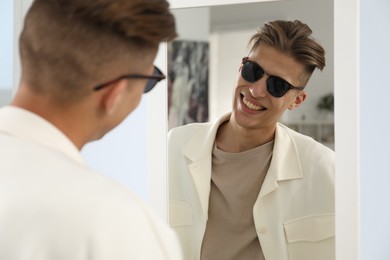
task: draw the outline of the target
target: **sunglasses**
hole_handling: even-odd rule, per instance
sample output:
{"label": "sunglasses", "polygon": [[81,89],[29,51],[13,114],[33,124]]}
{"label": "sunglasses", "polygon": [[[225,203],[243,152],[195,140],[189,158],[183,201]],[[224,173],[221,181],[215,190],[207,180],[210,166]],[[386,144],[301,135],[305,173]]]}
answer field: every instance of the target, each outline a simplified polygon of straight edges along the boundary
{"label": "sunglasses", "polygon": [[162,73],[160,69],[155,66],[154,67],[154,71],[152,75],[139,75],[135,74],[125,75],[119,77],[115,79],[99,85],[94,87],[94,91],[97,91],[108,86],[116,81],[123,79],[148,79],[148,81],[143,92],[146,93],[153,89],[158,82],[166,78],[166,76]]}
{"label": "sunglasses", "polygon": [[[280,77],[274,76],[269,75],[266,83],[267,87],[267,91],[273,96],[277,98],[283,97],[289,90],[294,89],[303,90],[305,87],[296,87],[292,85]],[[241,76],[247,81],[253,83],[261,79],[265,73],[263,69],[256,62],[250,61],[248,57],[244,57],[242,60]]]}

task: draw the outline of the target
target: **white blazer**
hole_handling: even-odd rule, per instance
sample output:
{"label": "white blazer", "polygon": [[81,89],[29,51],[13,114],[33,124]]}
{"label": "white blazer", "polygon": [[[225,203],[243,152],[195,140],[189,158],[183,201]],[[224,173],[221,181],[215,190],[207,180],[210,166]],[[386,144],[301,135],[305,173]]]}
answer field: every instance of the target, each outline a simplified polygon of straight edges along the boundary
{"label": "white blazer", "polygon": [[173,231],[149,209],[147,205],[134,194],[111,180],[89,169],[74,144],[58,129],[42,118],[28,111],[14,107],[5,107],[0,109],[0,260],[59,260],[63,259],[74,260],[182,260],[179,244]]}
{"label": "white blazer", "polygon": [[[334,161],[334,152],[330,149],[308,137],[298,133],[279,123],[277,123],[272,160],[265,179],[253,209],[254,222],[259,240],[266,260],[330,260],[335,259],[335,224]],[[176,128],[170,131],[168,138],[169,209],[169,222],[180,238],[186,260],[200,259],[200,252],[208,215],[212,159],[212,150],[217,130],[221,122],[231,115],[226,115],[213,123],[198,123]]]}

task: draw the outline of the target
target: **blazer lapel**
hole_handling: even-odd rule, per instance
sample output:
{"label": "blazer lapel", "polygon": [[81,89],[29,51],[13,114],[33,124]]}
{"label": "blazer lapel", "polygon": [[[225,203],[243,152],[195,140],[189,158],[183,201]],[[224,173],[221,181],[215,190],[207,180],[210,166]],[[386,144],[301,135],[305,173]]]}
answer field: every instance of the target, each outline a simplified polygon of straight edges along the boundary
{"label": "blazer lapel", "polygon": [[277,124],[275,138],[272,160],[268,171],[259,195],[261,198],[278,188],[278,182],[283,181],[298,179],[303,177],[302,167],[300,161],[293,138],[290,135],[286,127],[281,124]]}
{"label": "blazer lapel", "polygon": [[210,186],[212,167],[212,151],[217,131],[220,124],[228,118],[230,115],[229,113],[221,118],[216,122],[202,125],[199,129],[189,140],[185,145],[182,152],[189,159],[188,168],[191,173],[194,183],[198,192],[199,199],[202,207],[205,218],[207,219],[208,213],[208,209],[210,190]]}
{"label": "blazer lapel", "polygon": [[[216,134],[219,126],[221,122],[226,121],[230,114],[227,114],[214,123],[205,124],[200,127],[184,146],[182,153],[189,159],[188,168],[191,174],[198,193],[204,216],[207,218],[208,214],[208,206],[209,202],[212,161],[212,151]],[[275,138],[273,153],[271,164],[259,194],[259,199],[272,192],[278,188],[278,182],[297,179],[303,177],[302,169],[294,141],[286,127],[281,124],[277,124]]]}
{"label": "blazer lapel", "polygon": [[202,211],[207,220],[208,212],[209,197],[210,191],[211,169],[211,160],[209,157],[205,157],[192,163],[188,165],[189,171],[190,171],[195,185],[197,190],[200,202],[202,207]]}

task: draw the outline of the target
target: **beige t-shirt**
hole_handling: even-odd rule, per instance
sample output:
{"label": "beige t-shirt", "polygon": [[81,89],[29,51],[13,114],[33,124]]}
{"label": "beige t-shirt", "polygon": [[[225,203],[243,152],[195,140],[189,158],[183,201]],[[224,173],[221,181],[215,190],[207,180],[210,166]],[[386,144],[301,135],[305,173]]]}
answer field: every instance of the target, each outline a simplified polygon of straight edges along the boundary
{"label": "beige t-shirt", "polygon": [[207,224],[201,250],[201,260],[211,259],[210,260],[248,259],[252,260],[256,259],[265,260],[262,251],[257,235],[254,223],[253,214],[253,207],[258,195],[270,164],[274,142],[272,141],[263,145],[250,150],[238,153],[229,153],[219,150],[215,145],[213,152],[211,187],[209,202],[209,211]]}

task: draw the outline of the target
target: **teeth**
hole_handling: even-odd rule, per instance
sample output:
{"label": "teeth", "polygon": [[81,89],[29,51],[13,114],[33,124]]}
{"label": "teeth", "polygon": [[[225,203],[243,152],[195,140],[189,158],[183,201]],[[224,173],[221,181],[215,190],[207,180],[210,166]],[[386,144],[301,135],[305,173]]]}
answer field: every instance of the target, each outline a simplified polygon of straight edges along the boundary
{"label": "teeth", "polygon": [[261,107],[256,105],[252,103],[244,97],[243,100],[243,102],[246,106],[248,108],[251,110],[259,111],[261,108]]}

